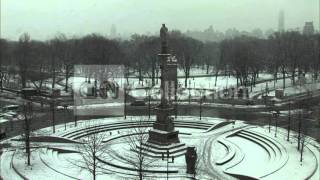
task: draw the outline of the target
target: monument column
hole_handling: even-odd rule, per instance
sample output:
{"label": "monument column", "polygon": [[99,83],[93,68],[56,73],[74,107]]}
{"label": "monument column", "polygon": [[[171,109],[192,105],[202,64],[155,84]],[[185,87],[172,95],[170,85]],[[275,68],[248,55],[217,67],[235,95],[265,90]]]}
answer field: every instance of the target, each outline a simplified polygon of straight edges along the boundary
{"label": "monument column", "polygon": [[156,109],[156,121],[153,125],[153,129],[149,131],[149,137],[148,142],[159,145],[164,145],[164,146],[180,142],[178,136],[179,132],[174,128],[174,118],[170,116],[174,111],[172,104],[173,96],[175,95],[177,78],[177,62],[175,58],[171,56],[168,52],[167,34],[168,30],[164,23],[160,29],[161,49],[161,53],[158,55],[161,62],[160,68],[161,70],[161,83],[160,87],[161,97],[161,102]]}

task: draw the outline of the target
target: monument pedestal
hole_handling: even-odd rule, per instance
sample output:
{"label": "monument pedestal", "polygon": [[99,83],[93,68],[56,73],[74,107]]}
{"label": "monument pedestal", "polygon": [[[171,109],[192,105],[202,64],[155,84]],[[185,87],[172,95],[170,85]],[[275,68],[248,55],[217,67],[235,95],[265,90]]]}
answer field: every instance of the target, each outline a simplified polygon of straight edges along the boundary
{"label": "monument pedestal", "polygon": [[153,129],[149,130],[149,135],[148,142],[137,148],[142,148],[147,156],[160,158],[164,156],[162,155],[173,157],[177,157],[185,154],[186,150],[186,146],[184,143],[180,143],[179,136],[178,138],[179,131],[174,129],[174,118],[169,115],[175,110],[169,106],[164,106],[164,107],[160,105],[156,110],[157,117],[156,121],[153,125]]}
{"label": "monument pedestal", "polygon": [[153,125],[153,129],[149,130],[149,137],[146,143],[137,148],[144,151],[146,155],[153,157],[163,157],[165,153],[167,157],[174,157],[185,154],[186,148],[185,144],[180,143],[178,135],[180,132],[174,129],[174,118],[170,115],[174,113],[174,109],[171,103],[171,97],[176,93],[177,83],[177,60],[168,53],[167,48],[167,32],[168,30],[163,23],[161,30],[160,31],[161,43],[161,53],[157,55],[159,56],[161,62],[160,66],[161,72],[161,86],[160,84],[161,101],[160,105],[156,109],[156,121]]}
{"label": "monument pedestal", "polygon": [[156,110],[157,117],[156,121],[153,125],[153,129],[149,131],[149,137],[148,142],[151,143],[159,145],[169,145],[173,143],[178,143],[180,142],[178,137],[179,131],[175,130],[173,120],[175,119],[172,117],[170,117],[170,113],[174,111],[175,110],[171,107],[162,107],[160,106],[154,110]]}
{"label": "monument pedestal", "polygon": [[184,156],[186,152],[187,148],[185,144],[183,143],[175,143],[168,145],[160,145],[152,143],[146,142],[148,143],[143,143],[142,145],[137,147],[138,148],[137,151],[140,149],[142,149],[142,151],[146,156],[154,158],[161,158],[169,156],[171,159],[171,157],[175,157]]}
{"label": "monument pedestal", "polygon": [[174,143],[178,143],[180,142],[178,136],[179,131],[176,131],[168,132],[154,129],[149,131],[149,138],[147,142],[159,145],[169,145]]}

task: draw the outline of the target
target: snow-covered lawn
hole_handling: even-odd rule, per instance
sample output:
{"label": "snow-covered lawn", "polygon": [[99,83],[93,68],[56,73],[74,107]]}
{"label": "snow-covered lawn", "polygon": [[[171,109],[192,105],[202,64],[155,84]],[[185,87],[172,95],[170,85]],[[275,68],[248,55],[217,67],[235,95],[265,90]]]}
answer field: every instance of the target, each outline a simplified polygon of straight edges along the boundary
{"label": "snow-covered lawn", "polygon": [[[196,146],[200,165],[197,177],[200,179],[207,179],[214,178],[213,173],[222,178],[232,178],[225,173],[249,176],[264,179],[303,179],[309,177],[312,179],[319,179],[319,166],[316,165],[319,160],[319,149],[320,145],[312,138],[308,138],[308,143],[304,149],[303,163],[299,162],[300,154],[296,147],[296,133],[292,132],[291,140],[286,142],[286,134],[284,129],[278,129],[279,133],[275,139],[273,130],[270,134],[264,127],[249,126],[239,120],[234,123],[227,124],[211,131],[205,131],[226,120],[225,119],[204,117],[201,121],[194,117],[190,116],[179,116],[176,123],[176,129],[180,131],[180,141],[184,143],[188,146]],[[90,179],[91,175],[88,171],[75,166],[76,161],[81,161],[81,156],[77,153],[60,153],[49,148],[56,148],[72,150],[77,150],[75,144],[71,143],[41,143],[44,147],[32,151],[31,167],[26,166],[25,161],[22,151],[14,148],[10,151],[5,150],[1,159],[6,161],[1,161],[1,175],[6,179],[19,179],[18,173],[30,179],[71,179],[75,178],[86,179]],[[125,135],[133,132],[132,125],[124,126],[128,123],[134,123],[142,119],[148,121],[148,117],[128,117],[126,121],[121,117],[107,118],[90,120],[90,124],[93,124],[101,128],[105,128],[106,135],[105,139],[110,144],[109,149],[121,156],[130,157],[134,157],[135,152],[131,151]],[[130,178],[135,177],[137,173],[133,171],[121,168],[122,167],[133,168],[124,159],[109,153],[105,160],[115,166],[103,164],[105,174],[98,175],[98,179],[111,179]],[[74,127],[73,123],[68,123],[66,132],[63,125],[58,125],[56,134],[51,134],[51,129],[50,127],[39,130],[35,132],[38,136],[45,135],[67,138],[73,134],[84,135],[88,132],[87,130],[89,121],[79,121],[77,127]],[[179,156],[174,159],[174,163],[169,163],[168,170],[176,170],[179,172],[169,175],[171,179],[184,179],[188,176],[185,172],[186,165],[184,156]],[[153,163],[150,169],[166,171],[167,162],[160,159]],[[166,177],[166,174],[158,173],[145,174],[158,179]],[[203,129],[193,128],[201,124],[208,129]],[[24,143],[15,141],[11,144],[14,146]],[[188,124],[188,127],[179,127],[179,124]],[[113,127],[111,131],[107,129]],[[12,162],[13,167],[9,166]]]}

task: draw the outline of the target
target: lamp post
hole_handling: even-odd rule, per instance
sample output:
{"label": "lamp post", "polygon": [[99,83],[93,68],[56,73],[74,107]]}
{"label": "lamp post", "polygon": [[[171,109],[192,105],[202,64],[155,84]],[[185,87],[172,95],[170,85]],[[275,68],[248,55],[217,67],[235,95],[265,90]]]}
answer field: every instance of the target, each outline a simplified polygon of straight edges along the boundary
{"label": "lamp post", "polygon": [[189,92],[189,98],[188,96],[189,100],[189,105],[191,102],[191,92],[190,94],[191,88],[189,86],[188,90]]}
{"label": "lamp post", "polygon": [[148,98],[148,118],[150,121],[151,113],[151,85],[150,81],[147,81],[146,79],[146,83],[147,87],[146,88],[145,87],[146,95]]}
{"label": "lamp post", "polygon": [[200,121],[202,118],[202,97],[200,97],[200,112],[199,117],[200,115]]}
{"label": "lamp post", "polygon": [[199,117],[200,115],[200,121],[202,118],[202,104],[204,99],[204,95],[203,95],[205,91],[205,89],[201,89],[200,92],[200,112]]}
{"label": "lamp post", "polygon": [[[275,104],[275,101],[273,100],[271,100],[271,105],[270,112],[271,116],[273,116],[273,112]],[[273,118],[269,116],[269,124],[268,122],[269,126],[268,129],[269,127],[269,134],[271,131],[271,118]]]}
{"label": "lamp post", "polygon": [[52,119],[52,123],[53,133],[55,133],[55,99],[54,95],[52,95],[51,104]]}
{"label": "lamp post", "polygon": [[278,118],[280,113],[278,111],[273,113],[273,117],[275,118],[275,137],[277,137],[278,121]]}
{"label": "lamp post", "polygon": [[147,90],[146,94],[147,92],[148,102],[148,117],[150,120],[151,112],[151,86],[150,88],[148,83],[148,86],[146,90]]}
{"label": "lamp post", "polygon": [[287,141],[289,141],[290,134],[291,122],[291,100],[289,103],[289,107],[288,122],[288,127],[287,132],[288,130],[287,135]]}
{"label": "lamp post", "polygon": [[151,98],[150,91],[149,89],[148,98],[148,117],[150,120],[151,112]]}
{"label": "lamp post", "polygon": [[124,87],[124,119],[126,119],[126,108],[127,94],[127,89],[128,88]]}
{"label": "lamp post", "polygon": [[169,154],[170,156],[169,151],[168,149],[166,153],[166,158],[165,159],[165,155],[163,152],[162,155],[162,160],[166,160],[167,164],[167,180],[169,179],[169,163],[174,163],[174,156],[171,156],[171,161],[169,161],[170,157]]}
{"label": "lamp post", "polygon": [[66,120],[67,116],[66,118],[67,109],[68,105],[66,104],[63,105],[64,109],[64,121],[65,131],[66,129]]}
{"label": "lamp post", "polygon": [[128,99],[127,100],[128,96],[127,96],[130,90],[131,90],[130,87],[129,83],[128,83],[124,85],[124,117],[126,120],[127,116],[127,106],[126,106]]}
{"label": "lamp post", "polygon": [[271,128],[271,118],[269,114],[269,118],[268,121],[269,119],[268,125],[268,129],[270,134]]}
{"label": "lamp post", "polygon": [[300,150],[300,146],[301,136],[301,124],[302,126],[301,117],[302,119],[301,111],[299,112],[298,121],[299,121],[298,124],[298,145],[297,149]]}
{"label": "lamp post", "polygon": [[175,96],[175,118],[177,118],[178,112],[178,98],[176,94]]}

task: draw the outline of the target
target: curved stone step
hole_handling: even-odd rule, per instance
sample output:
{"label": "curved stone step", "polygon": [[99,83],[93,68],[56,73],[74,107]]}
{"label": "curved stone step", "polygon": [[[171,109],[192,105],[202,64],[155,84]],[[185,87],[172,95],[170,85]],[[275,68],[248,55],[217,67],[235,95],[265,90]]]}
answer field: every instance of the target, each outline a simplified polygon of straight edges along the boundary
{"label": "curved stone step", "polygon": [[[112,131],[122,129],[136,128],[143,127],[150,127],[153,125],[149,122],[148,124],[142,124],[136,123],[117,125],[104,126],[94,127],[96,128],[89,127],[81,130],[77,130],[76,133],[71,134],[73,135],[68,135],[67,138],[76,139],[78,139],[91,134],[103,132],[108,131]],[[175,127],[193,128],[206,129],[208,128],[200,125],[187,123],[188,124],[184,124],[181,122],[175,124]]]}
{"label": "curved stone step", "polygon": [[272,153],[270,152],[273,152],[272,148],[271,148],[263,142],[262,142],[258,139],[256,139],[256,138],[246,134],[239,133],[235,136],[238,136],[245,139],[250,141],[256,144],[265,150],[268,155],[269,159],[269,161],[274,159],[275,155]]}
{"label": "curved stone step", "polygon": [[258,132],[243,130],[244,131],[240,131],[237,135],[252,141],[252,142],[256,142],[256,144],[261,146],[263,148],[269,152],[270,158],[266,169],[263,175],[259,176],[259,178],[263,178],[269,176],[269,175],[274,173],[281,169],[286,163],[288,159],[288,156],[285,149],[282,145],[275,140],[270,137],[264,135],[264,136]]}
{"label": "curved stone step", "polygon": [[[39,153],[39,156],[41,161],[49,171],[52,171],[56,173],[55,177],[59,179],[78,179],[78,178],[71,176],[67,174],[60,170],[56,167],[54,166],[61,163],[60,159],[57,157],[57,151],[53,151],[52,149],[48,149],[46,148],[43,153]],[[56,155],[53,154],[55,154],[56,152]]]}
{"label": "curved stone step", "polygon": [[[60,136],[64,137],[71,138],[79,132],[84,131],[96,130],[102,128],[107,127],[111,128],[112,127],[121,127],[121,125],[126,126],[133,125],[137,125],[139,123],[138,122],[129,121],[125,121],[125,122],[114,123],[110,124],[105,124],[89,127],[84,127],[78,128],[70,132],[66,132],[60,135]],[[192,127],[198,127],[202,129],[206,129],[212,126],[212,123],[198,122],[194,122],[178,120],[175,120],[174,122],[179,128],[179,126]],[[148,125],[152,126],[153,122],[154,121],[142,121],[141,123],[140,121],[139,124]],[[189,125],[191,126],[188,126]]]}
{"label": "curved stone step", "polygon": [[213,125],[204,132],[210,132],[211,131],[225,126],[235,122],[236,121],[224,121],[222,122],[221,122],[217,124]]}
{"label": "curved stone step", "polygon": [[226,147],[228,152],[227,152],[226,156],[225,156],[221,159],[216,161],[215,164],[220,165],[221,165],[225,164],[232,160],[235,156],[236,154],[235,150],[232,145],[230,145],[228,141],[225,141],[219,140],[217,141]]}
{"label": "curved stone step", "polygon": [[229,161],[223,165],[224,167],[224,172],[228,171],[227,170],[232,168],[236,166],[242,162],[245,157],[245,155],[242,151],[240,147],[236,144],[232,142],[227,139],[224,140],[227,141],[231,144],[229,145],[234,147],[233,148],[235,152],[235,156]]}
{"label": "curved stone step", "polygon": [[2,155],[1,154],[1,159],[0,164],[1,174],[0,176],[4,179],[12,179],[23,180],[23,177],[22,177],[17,173],[15,169],[13,169],[13,159],[15,154],[15,150],[13,151],[4,151]]}

